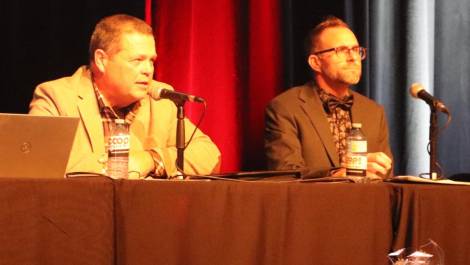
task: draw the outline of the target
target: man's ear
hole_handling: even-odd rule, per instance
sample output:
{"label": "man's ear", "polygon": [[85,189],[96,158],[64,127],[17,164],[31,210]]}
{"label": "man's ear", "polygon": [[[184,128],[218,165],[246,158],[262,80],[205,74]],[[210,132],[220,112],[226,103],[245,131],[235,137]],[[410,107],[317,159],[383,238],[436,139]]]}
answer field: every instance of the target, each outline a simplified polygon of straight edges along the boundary
{"label": "man's ear", "polygon": [[308,58],[308,63],[313,71],[317,72],[321,72],[321,63],[320,58],[316,55],[310,54]]}
{"label": "man's ear", "polygon": [[107,54],[104,50],[100,49],[96,49],[94,53],[94,62],[98,70],[103,73],[105,70],[108,59],[108,55]]}

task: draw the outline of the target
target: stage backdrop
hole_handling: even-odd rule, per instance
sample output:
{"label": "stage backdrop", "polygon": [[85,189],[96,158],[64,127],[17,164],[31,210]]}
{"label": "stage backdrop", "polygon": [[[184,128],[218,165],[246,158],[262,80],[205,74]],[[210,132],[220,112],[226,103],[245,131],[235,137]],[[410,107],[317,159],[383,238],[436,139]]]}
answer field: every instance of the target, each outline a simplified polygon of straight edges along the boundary
{"label": "stage backdrop", "polygon": [[[207,115],[201,126],[215,141],[223,153],[223,171],[264,168],[263,141],[263,110],[270,99],[291,86],[305,83],[311,77],[303,52],[303,40],[308,30],[324,16],[330,14],[338,16],[350,23],[361,44],[368,48],[368,57],[364,62],[363,78],[355,89],[384,105],[388,116],[396,173],[401,174],[416,174],[428,171],[428,157],[426,149],[429,123],[429,109],[423,101],[411,99],[407,90],[413,82],[422,82],[428,91],[444,101],[452,113],[453,120],[449,128],[439,135],[438,158],[445,174],[449,175],[460,172],[470,172],[470,113],[468,105],[470,101],[470,0],[441,1],[433,0],[338,0],[322,1],[300,0],[219,0],[210,1],[180,0],[85,0],[67,3],[61,0],[28,1],[18,0],[0,2],[0,21],[3,26],[2,43],[3,52],[0,62],[0,112],[26,113],[35,86],[41,82],[71,74],[81,65],[87,63],[89,37],[96,22],[102,17],[116,13],[128,13],[147,20],[154,28],[158,43],[157,79],[171,83],[178,90],[204,97],[208,104]],[[193,121],[197,120],[202,106],[188,102],[186,113]],[[441,127],[445,120],[445,115],[439,115]]]}
{"label": "stage backdrop", "polygon": [[[302,41],[307,31],[326,15],[331,14],[342,18],[348,22],[356,33],[362,45],[368,48],[369,53],[364,65],[364,74],[361,82],[355,89],[384,105],[388,116],[391,134],[391,142],[395,157],[395,171],[399,174],[421,174],[429,171],[428,149],[430,109],[424,102],[411,98],[407,90],[413,82],[420,82],[431,93],[442,99],[449,106],[454,118],[450,127],[439,134],[438,160],[445,175],[470,171],[470,157],[468,137],[470,131],[468,123],[470,116],[467,105],[469,99],[469,57],[468,44],[470,40],[470,3],[464,0],[450,1],[415,0],[399,1],[374,0],[313,2],[309,1],[284,1],[268,0],[248,1],[226,0],[213,1],[171,0],[146,0],[146,20],[154,26],[158,52],[157,79],[173,84],[175,89],[204,97],[208,103],[208,113],[202,128],[213,137],[223,153],[223,170],[231,170],[260,168],[264,167],[263,144],[263,111],[270,99],[290,86],[302,84],[310,78],[309,70],[304,58]],[[200,106],[190,105],[188,114],[195,122],[199,114]],[[439,113],[440,128],[444,125],[446,116]]]}
{"label": "stage backdrop", "polygon": [[[158,62],[156,69],[156,79],[172,84],[175,89],[206,98],[208,106],[205,119],[201,128],[210,135],[222,151],[222,170],[227,171],[238,170],[245,165],[249,167],[263,167],[263,108],[282,88],[281,38],[279,29],[281,20],[279,5],[271,0],[245,1],[222,0],[218,1],[147,1],[147,20],[154,26],[157,43]],[[193,121],[197,121],[202,106],[187,105],[187,114]]]}

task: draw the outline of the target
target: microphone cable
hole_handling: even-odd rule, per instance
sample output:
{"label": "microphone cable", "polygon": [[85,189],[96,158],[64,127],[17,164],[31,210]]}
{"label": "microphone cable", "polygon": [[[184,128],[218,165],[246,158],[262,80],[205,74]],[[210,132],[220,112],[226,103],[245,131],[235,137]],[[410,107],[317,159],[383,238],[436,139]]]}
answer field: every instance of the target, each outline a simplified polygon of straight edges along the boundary
{"label": "microphone cable", "polygon": [[203,106],[202,114],[201,114],[199,119],[196,125],[195,124],[195,128],[192,133],[187,143],[184,148],[184,150],[186,149],[192,140],[203,119],[205,116],[206,111],[207,107],[207,105],[206,101],[204,101],[202,102],[204,107]]}
{"label": "microphone cable", "polygon": [[[205,116],[207,105],[206,100],[202,101],[204,107],[198,121],[195,125],[195,127],[190,137],[185,145],[183,149],[183,153],[184,152],[191,142],[202,121]],[[175,166],[179,174],[176,175],[171,177],[169,176],[168,175],[168,179],[176,179],[181,178],[185,179],[187,176],[191,176],[187,174],[186,174],[183,169],[179,168],[177,161],[175,159]]]}

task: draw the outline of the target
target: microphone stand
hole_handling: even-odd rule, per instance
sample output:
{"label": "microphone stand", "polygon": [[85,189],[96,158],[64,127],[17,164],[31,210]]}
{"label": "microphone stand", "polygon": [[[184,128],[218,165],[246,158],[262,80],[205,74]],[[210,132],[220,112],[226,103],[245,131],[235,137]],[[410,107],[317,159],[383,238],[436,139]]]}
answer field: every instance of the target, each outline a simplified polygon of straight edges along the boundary
{"label": "microphone stand", "polygon": [[430,118],[430,128],[429,132],[430,150],[430,179],[434,180],[439,179],[441,178],[437,165],[437,135],[438,131],[437,122],[437,113],[436,108],[434,104],[430,104],[431,113]]}
{"label": "microphone stand", "polygon": [[176,139],[177,157],[176,161],[177,169],[181,173],[183,174],[184,168],[184,160],[185,138],[185,131],[184,118],[185,116],[184,111],[184,107],[185,101],[183,100],[173,100],[173,101],[177,107],[177,118]]}

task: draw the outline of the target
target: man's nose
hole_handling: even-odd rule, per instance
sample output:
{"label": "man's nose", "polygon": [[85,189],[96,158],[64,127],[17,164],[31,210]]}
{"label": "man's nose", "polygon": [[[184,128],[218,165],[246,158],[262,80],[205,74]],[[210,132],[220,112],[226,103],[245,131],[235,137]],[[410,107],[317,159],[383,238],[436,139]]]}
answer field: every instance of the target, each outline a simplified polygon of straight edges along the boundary
{"label": "man's nose", "polygon": [[348,49],[346,53],[347,58],[350,60],[352,59],[353,60],[358,59],[356,58],[360,57],[357,52],[356,52],[352,49]]}
{"label": "man's nose", "polygon": [[152,61],[147,61],[149,62],[145,63],[144,64],[142,67],[142,73],[146,74],[147,75],[152,75],[154,70],[154,62]]}

